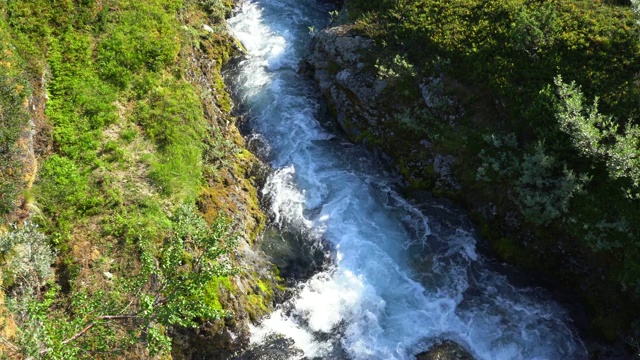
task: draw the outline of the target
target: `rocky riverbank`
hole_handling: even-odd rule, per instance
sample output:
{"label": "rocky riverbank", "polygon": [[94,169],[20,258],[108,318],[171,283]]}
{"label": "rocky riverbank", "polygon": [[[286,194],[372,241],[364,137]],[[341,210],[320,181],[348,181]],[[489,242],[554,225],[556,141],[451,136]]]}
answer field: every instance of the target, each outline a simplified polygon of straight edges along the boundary
{"label": "rocky riverbank", "polygon": [[212,322],[206,321],[198,329],[174,328],[172,357],[178,359],[228,359],[235,353],[248,346],[250,324],[273,309],[276,299],[283,289],[277,269],[257,247],[265,225],[266,217],[259,205],[257,189],[269,171],[268,166],[264,164],[246,148],[245,143],[236,126],[236,120],[232,115],[232,101],[229,97],[221,75],[222,65],[231,58],[241,56],[242,52],[241,46],[229,36],[221,43],[213,34],[207,20],[195,16],[183,18],[183,25],[198,30],[201,34],[199,44],[185,49],[181,55],[188,65],[185,73],[189,82],[198,89],[205,115],[210,125],[219,130],[219,135],[227,147],[219,156],[222,164],[214,176],[207,179],[207,186],[200,195],[197,204],[205,219],[212,221],[221,214],[232,218],[241,236],[233,256],[234,266],[240,270],[237,274],[209,285],[211,293],[221,308],[231,313],[228,317]]}
{"label": "rocky riverbank", "polygon": [[[467,140],[473,137],[474,126],[482,126],[496,109],[496,104],[482,94],[482,90],[466,86],[449,77],[410,79],[411,68],[402,64],[402,54],[398,54],[395,72],[406,71],[409,76],[396,76],[378,60],[383,48],[346,21],[342,13],[343,24],[336,23],[315,34],[311,53],[302,69],[315,78],[341,128],[352,140],[366,145],[389,163],[406,180],[407,192],[427,190],[465,205],[489,245],[488,253],[530,273],[531,285],[544,285],[572,312],[575,322],[582,331],[593,358],[612,359],[628,358],[631,348],[624,342],[632,337],[629,320],[640,316],[632,294],[622,288],[611,285],[611,270],[608,266],[606,255],[595,254],[579,245],[578,241],[552,228],[537,227],[523,219],[513,201],[507,196],[509,189],[496,190],[491,183],[478,181],[476,172],[480,165],[477,159],[481,146]],[[408,86],[419,87],[418,96],[412,98],[404,89]],[[416,116],[428,119],[419,129],[414,123]]]}

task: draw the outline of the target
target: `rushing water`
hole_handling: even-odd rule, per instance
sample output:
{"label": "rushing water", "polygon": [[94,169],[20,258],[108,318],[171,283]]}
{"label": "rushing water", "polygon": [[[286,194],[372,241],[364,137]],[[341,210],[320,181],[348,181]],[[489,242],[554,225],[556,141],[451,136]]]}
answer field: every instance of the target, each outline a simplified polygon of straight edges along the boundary
{"label": "rushing water", "polygon": [[463,345],[478,359],[581,359],[587,356],[582,341],[573,333],[571,324],[562,308],[545,297],[539,289],[517,287],[510,284],[506,276],[490,269],[489,262],[476,252],[476,237],[461,212],[431,200],[414,206],[397,193],[394,177],[377,164],[366,151],[345,141],[322,125],[328,122],[318,90],[312,81],[297,73],[298,64],[308,50],[311,29],[319,29],[325,24],[329,9],[313,0],[256,0],[243,3],[240,12],[228,22],[234,34],[246,47],[248,54],[234,73],[233,85],[248,114],[250,131],[263,142],[266,155],[274,170],[263,190],[277,227],[304,234],[309,243],[331,243],[331,264],[300,284],[294,298],[252,330],[252,342],[259,343],[270,333],[282,334],[292,339],[308,358],[387,359],[410,359],[439,339],[451,339]]}

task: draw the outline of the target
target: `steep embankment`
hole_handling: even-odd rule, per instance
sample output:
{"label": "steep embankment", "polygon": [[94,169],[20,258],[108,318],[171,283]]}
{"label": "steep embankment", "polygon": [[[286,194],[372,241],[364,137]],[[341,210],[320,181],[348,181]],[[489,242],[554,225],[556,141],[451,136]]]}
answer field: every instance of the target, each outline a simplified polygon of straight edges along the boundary
{"label": "steep embankment", "polygon": [[233,4],[219,1],[65,1],[53,6],[46,1],[10,1],[0,4],[0,120],[2,124],[0,158],[0,264],[2,287],[0,352],[13,357],[133,358],[161,356],[223,358],[247,342],[247,323],[270,309],[279,281],[272,268],[252,246],[266,219],[258,206],[255,184],[263,166],[245,147],[230,115],[231,103],[220,74],[222,65],[239,50],[223,24]]}
{"label": "steep embankment", "polygon": [[[628,81],[638,75],[638,23],[628,7],[578,1],[543,5],[490,2],[481,6],[472,0],[456,4],[418,1],[396,3],[347,1],[341,14],[334,14],[334,25],[316,34],[309,65],[343,130],[355,141],[363,142],[387,158],[407,182],[408,191],[426,189],[465,203],[494,252],[502,259],[528,270],[557,293],[569,307],[585,309],[588,316],[574,319],[590,334],[638,351],[638,266],[639,247],[636,173],[638,154],[637,117],[638,84]],[[600,97],[600,108],[613,116],[601,115],[583,96]],[[597,344],[591,347],[594,356],[598,354]],[[582,88],[568,82],[575,80]]]}

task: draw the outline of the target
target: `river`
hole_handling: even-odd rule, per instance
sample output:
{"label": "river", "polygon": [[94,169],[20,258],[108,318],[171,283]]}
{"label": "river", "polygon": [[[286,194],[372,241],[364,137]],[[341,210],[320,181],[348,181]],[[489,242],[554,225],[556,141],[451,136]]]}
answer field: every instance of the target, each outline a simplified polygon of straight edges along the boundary
{"label": "river", "polygon": [[[315,82],[298,73],[298,66],[308,50],[313,31],[319,31],[327,22],[330,8],[313,0],[257,0],[243,2],[239,11],[228,23],[233,33],[245,46],[247,53],[234,70],[231,85],[246,114],[249,137],[260,143],[260,152],[274,169],[262,191],[272,218],[272,228],[282,232],[300,234],[311,249],[326,255],[325,264],[297,284],[294,297],[252,329],[252,342],[259,343],[270,333],[281,334],[292,339],[308,359],[411,359],[437,341],[451,339],[466,348],[478,359],[585,359],[587,355],[584,344],[578,337],[566,312],[540,289],[516,285],[479,253],[473,228],[462,212],[444,202],[426,199],[419,202],[403,199],[397,176],[384,168],[366,149],[348,142],[333,128]],[[272,260],[278,263],[278,248],[287,249],[285,237],[270,237]]]}

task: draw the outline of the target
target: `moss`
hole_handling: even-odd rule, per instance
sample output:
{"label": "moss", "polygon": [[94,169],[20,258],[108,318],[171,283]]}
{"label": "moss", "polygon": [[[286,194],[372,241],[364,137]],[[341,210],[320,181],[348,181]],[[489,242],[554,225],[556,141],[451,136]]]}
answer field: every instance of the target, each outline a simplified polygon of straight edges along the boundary
{"label": "moss", "polygon": [[216,97],[216,102],[218,106],[222,111],[226,113],[230,113],[232,109],[232,103],[230,97],[226,91],[225,92],[226,87],[223,80],[221,76],[217,76],[214,83],[214,87],[220,95]]}
{"label": "moss", "polygon": [[275,275],[267,282],[263,279],[259,278],[255,273],[256,284],[259,289],[261,294],[265,299],[269,303],[273,301],[275,292],[278,291],[283,291],[285,288],[280,284],[284,282],[279,276]]}
{"label": "moss", "polygon": [[236,153],[236,157],[240,162],[249,163],[255,161],[255,155],[246,149],[242,149]]}
{"label": "moss", "polygon": [[251,230],[249,236],[250,244],[253,245],[258,237],[262,234],[266,225],[266,215],[262,211],[258,202],[257,191],[253,185],[250,189],[249,208],[249,212],[256,224]]}
{"label": "moss", "polygon": [[208,283],[205,288],[203,301],[213,309],[216,310],[224,310],[228,307],[222,304],[220,300],[226,298],[221,293],[221,291],[226,291],[230,293],[234,292],[234,287],[229,276],[219,277]]}
{"label": "moss", "polygon": [[252,321],[256,321],[263,315],[269,312],[269,307],[265,304],[265,300],[263,296],[255,294],[250,294],[247,298],[248,303],[246,309],[248,313],[249,317]]}
{"label": "moss", "polygon": [[258,280],[257,284],[261,291],[266,294],[272,294],[273,292],[265,283],[259,280]]}
{"label": "moss", "polygon": [[233,289],[232,281],[230,276],[225,276],[223,277],[219,277],[214,280],[215,283],[230,291],[234,290]]}
{"label": "moss", "polygon": [[[353,139],[357,142],[364,143],[366,146],[371,148],[377,146],[384,144],[381,138],[373,134],[371,130],[365,129],[357,136]],[[345,120],[346,128],[353,128],[354,125],[352,123]]]}

